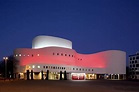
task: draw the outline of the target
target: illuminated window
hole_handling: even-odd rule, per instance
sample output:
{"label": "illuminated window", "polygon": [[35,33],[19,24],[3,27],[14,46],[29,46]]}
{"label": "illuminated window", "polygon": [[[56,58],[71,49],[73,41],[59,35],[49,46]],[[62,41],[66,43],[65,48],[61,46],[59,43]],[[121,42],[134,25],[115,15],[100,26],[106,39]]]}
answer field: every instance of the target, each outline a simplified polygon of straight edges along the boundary
{"label": "illuminated window", "polygon": [[16,58],[18,56],[16,53]]}
{"label": "illuminated window", "polygon": [[18,55],[21,56],[21,54]]}
{"label": "illuminated window", "polygon": [[35,68],[35,65],[33,65],[32,68]]}
{"label": "illuminated window", "polygon": [[40,66],[37,67],[40,68]]}

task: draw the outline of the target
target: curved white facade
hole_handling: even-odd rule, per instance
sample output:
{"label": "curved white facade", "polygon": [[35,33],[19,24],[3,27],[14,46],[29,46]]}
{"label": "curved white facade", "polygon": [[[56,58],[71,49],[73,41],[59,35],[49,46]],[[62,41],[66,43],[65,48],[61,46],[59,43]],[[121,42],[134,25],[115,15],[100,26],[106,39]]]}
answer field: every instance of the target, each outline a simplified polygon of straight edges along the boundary
{"label": "curved white facade", "polygon": [[32,47],[33,49],[37,49],[47,47],[60,47],[72,49],[72,42],[68,40],[62,38],[50,36],[38,36],[34,38],[32,43]]}
{"label": "curved white facade", "polygon": [[[71,78],[74,79],[80,79],[79,77],[83,78],[85,77],[84,75],[88,76],[99,76],[104,75],[102,76],[108,78],[111,76],[118,76],[126,74],[126,54],[124,51],[116,50],[110,50],[96,53],[92,54],[80,54],[75,51],[76,50],[71,49],[72,47],[72,42],[71,42],[68,40],[63,39],[55,37],[47,36],[37,36],[33,41],[32,49],[26,48],[19,48],[14,51],[14,55],[17,61],[19,61],[19,67],[17,72],[20,72],[25,73],[27,69],[32,70],[35,72],[45,71],[48,70],[55,73],[55,72],[59,73],[60,71],[64,72],[65,71],[69,74],[76,78]],[[114,77],[113,77],[110,79],[114,79],[118,77]],[[97,77],[93,77],[93,79],[97,79]],[[108,75],[108,77],[104,76],[107,75]],[[89,79],[90,79],[90,77],[86,78]],[[84,76],[80,76],[78,75],[82,75]],[[79,73],[81,74],[76,74]],[[120,77],[117,78],[119,78],[120,80]]]}

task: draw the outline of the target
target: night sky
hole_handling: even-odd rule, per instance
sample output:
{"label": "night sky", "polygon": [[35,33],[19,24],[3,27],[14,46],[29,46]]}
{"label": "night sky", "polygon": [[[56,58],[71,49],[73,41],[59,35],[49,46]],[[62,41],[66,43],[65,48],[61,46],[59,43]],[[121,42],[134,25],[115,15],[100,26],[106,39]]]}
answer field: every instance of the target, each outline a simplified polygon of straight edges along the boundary
{"label": "night sky", "polygon": [[127,52],[127,56],[136,53],[136,51],[139,51],[139,0],[0,0],[0,59],[1,61],[3,56],[8,56],[13,54],[13,50],[17,48],[31,48],[32,44],[32,41],[35,36],[42,35],[56,36],[70,40],[73,42],[73,49],[80,53],[87,53],[89,54],[107,50],[121,50]]}

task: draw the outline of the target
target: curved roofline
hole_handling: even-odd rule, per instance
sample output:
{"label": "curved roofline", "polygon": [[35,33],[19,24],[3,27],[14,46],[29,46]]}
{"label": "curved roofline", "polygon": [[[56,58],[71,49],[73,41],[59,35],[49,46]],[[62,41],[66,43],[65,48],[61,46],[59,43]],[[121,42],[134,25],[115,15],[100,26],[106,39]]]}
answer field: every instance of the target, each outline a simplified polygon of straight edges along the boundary
{"label": "curved roofline", "polygon": [[69,40],[63,38],[52,36],[39,35],[35,37],[32,41],[32,48],[35,49],[47,47],[54,47],[52,46],[57,47],[61,47],[68,48],[72,49],[72,42]]}

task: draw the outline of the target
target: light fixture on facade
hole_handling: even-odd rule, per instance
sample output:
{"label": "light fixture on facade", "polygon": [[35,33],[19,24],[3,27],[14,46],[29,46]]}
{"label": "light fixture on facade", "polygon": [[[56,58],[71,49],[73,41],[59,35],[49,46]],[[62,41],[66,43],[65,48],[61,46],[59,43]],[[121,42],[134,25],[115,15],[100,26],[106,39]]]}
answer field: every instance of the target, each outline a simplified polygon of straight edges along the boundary
{"label": "light fixture on facade", "polygon": [[18,55],[21,56],[21,54]]}
{"label": "light fixture on facade", "polygon": [[33,65],[32,68],[35,68],[35,65]]}
{"label": "light fixture on facade", "polygon": [[37,67],[40,68],[40,66]]}

